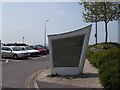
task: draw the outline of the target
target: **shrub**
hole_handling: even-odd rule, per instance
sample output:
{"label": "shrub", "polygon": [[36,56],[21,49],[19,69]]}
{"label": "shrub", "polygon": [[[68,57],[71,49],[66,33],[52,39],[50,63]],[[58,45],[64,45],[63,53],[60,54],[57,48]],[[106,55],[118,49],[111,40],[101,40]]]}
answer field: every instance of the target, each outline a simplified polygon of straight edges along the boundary
{"label": "shrub", "polygon": [[116,43],[109,43],[105,44],[104,43],[100,44],[94,45],[90,47],[88,52],[87,57],[90,62],[91,63],[96,67],[99,69],[99,73],[100,81],[103,86],[106,90],[118,90],[120,87],[120,45]]}
{"label": "shrub", "polygon": [[91,64],[92,64],[97,68],[101,67],[99,66],[101,65],[107,61],[107,59],[111,59],[114,58],[112,59],[116,58],[120,58],[120,52],[119,54],[120,49],[120,45],[115,43],[113,44],[114,43],[110,44],[106,44],[102,43],[103,44],[99,44],[91,46],[88,51],[87,57]]}
{"label": "shrub", "polygon": [[99,69],[99,75],[100,81],[103,86],[106,90],[118,90],[120,87],[120,59],[109,59],[111,60],[107,60],[107,62],[106,62],[102,65],[101,66]]}

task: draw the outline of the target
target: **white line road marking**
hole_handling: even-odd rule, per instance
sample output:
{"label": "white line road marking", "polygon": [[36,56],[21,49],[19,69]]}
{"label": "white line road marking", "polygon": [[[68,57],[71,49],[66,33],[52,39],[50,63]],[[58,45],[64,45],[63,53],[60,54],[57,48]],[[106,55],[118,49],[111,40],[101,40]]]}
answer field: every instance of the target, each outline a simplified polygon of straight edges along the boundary
{"label": "white line road marking", "polygon": [[43,57],[48,57],[46,56],[42,56],[40,57],[30,58],[33,59],[37,59]]}
{"label": "white line road marking", "polygon": [[17,62],[26,61],[24,60],[13,60],[11,61]]}
{"label": "white line road marking", "polygon": [[36,58],[30,58],[33,59],[38,59]]}
{"label": "white line road marking", "polygon": [[44,57],[48,57],[46,56],[41,56]]}
{"label": "white line road marking", "polygon": [[6,59],[5,63],[8,63],[9,61],[9,59]]}
{"label": "white line road marking", "polygon": [[[0,61],[2,61],[6,63],[13,62],[17,62],[26,61],[24,60],[20,60],[8,59],[3,59]],[[31,57],[27,59],[33,60],[42,58],[47,57],[47,55],[46,56],[34,57],[33,58]]]}
{"label": "white line road marking", "polygon": [[18,60],[6,59],[5,59],[0,60],[6,62],[4,63],[15,62],[20,62],[25,60]]}

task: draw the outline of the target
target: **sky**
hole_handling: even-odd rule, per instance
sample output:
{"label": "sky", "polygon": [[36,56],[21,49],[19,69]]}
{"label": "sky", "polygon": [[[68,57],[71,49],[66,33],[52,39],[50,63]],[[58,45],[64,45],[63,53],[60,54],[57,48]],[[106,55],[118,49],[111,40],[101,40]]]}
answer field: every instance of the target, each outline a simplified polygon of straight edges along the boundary
{"label": "sky", "polygon": [[[50,21],[46,23],[46,31],[47,35],[56,34],[72,31],[73,31],[86,26],[92,24],[92,30],[90,38],[89,44],[95,44],[95,36],[94,38],[95,30],[95,24],[93,23],[87,23],[83,21],[82,12],[84,7],[77,2],[2,2],[2,4],[0,4],[0,7],[2,7],[2,18],[0,24],[2,23],[2,30],[0,33],[0,39],[2,39],[2,42],[6,43],[11,42],[22,42],[22,38],[24,37],[24,42],[30,44],[44,44],[45,21],[48,20]],[[108,28],[109,34],[108,41],[117,42],[118,40],[118,21],[108,22]],[[104,22],[99,22],[98,25],[98,42],[104,42],[105,34],[104,26]],[[48,44],[48,39],[47,42]]]}

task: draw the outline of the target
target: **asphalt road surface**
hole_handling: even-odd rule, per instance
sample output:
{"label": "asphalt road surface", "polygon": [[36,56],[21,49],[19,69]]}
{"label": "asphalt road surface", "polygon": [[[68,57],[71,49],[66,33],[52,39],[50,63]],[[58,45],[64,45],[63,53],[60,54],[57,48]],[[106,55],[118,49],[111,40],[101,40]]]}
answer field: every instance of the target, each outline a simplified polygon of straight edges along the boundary
{"label": "asphalt road surface", "polygon": [[25,60],[18,60],[14,61],[16,60],[12,60],[4,61],[2,64],[2,87],[5,88],[24,88],[25,83],[29,76],[36,72],[45,68],[48,68],[49,67],[49,63],[48,56],[43,56],[39,57],[35,57]]}

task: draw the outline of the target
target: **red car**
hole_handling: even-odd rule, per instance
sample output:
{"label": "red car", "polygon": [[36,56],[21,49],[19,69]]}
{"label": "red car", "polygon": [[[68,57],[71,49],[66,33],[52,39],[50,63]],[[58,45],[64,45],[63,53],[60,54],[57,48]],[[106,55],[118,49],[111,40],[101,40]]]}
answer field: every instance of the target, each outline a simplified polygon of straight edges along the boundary
{"label": "red car", "polygon": [[47,54],[47,50],[40,45],[36,45],[35,44],[34,49],[38,50],[40,55],[46,55]]}

